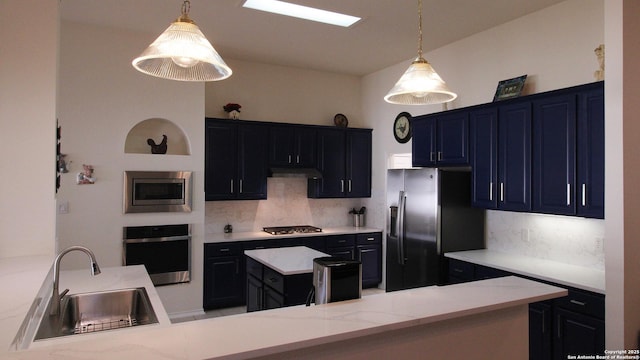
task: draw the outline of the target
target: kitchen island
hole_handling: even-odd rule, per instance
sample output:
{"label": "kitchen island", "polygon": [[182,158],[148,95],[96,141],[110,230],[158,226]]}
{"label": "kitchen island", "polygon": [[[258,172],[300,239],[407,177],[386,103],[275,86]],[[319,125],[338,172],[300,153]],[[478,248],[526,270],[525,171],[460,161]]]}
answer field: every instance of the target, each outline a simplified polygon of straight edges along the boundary
{"label": "kitchen island", "polygon": [[248,250],[244,252],[247,257],[247,312],[304,304],[312,285],[313,259],[330,255],[302,246],[277,248]]}
{"label": "kitchen island", "polygon": [[[314,359],[347,357],[359,359],[381,358],[418,358],[428,355],[433,358],[494,358],[525,359],[528,355],[528,303],[565,296],[567,290],[516,277],[507,277],[448,286],[421,288],[374,295],[355,300],[306,307],[298,306],[176,324],[155,326],[148,325],[129,329],[68,337],[64,340],[49,340],[27,350],[11,351],[9,346],[35,295],[29,291],[16,293],[11,301],[0,303],[0,313],[7,315],[2,320],[4,342],[0,357],[8,359],[194,359],[297,358]],[[14,273],[3,277],[3,286],[8,289],[19,287],[19,282],[38,277],[44,280],[46,273],[37,276],[26,269],[23,275]],[[5,260],[0,262],[1,269]]]}

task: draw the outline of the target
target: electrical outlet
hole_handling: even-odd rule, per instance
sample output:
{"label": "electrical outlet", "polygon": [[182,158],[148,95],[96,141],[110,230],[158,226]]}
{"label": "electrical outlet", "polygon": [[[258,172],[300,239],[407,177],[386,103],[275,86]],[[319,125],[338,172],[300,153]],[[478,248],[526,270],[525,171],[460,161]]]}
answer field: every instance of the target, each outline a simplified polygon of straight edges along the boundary
{"label": "electrical outlet", "polygon": [[604,250],[604,238],[602,237],[596,237],[595,240],[595,251],[598,252],[603,252]]}
{"label": "electrical outlet", "polygon": [[69,212],[69,202],[67,201],[62,201],[58,203],[58,213],[61,214],[68,214]]}

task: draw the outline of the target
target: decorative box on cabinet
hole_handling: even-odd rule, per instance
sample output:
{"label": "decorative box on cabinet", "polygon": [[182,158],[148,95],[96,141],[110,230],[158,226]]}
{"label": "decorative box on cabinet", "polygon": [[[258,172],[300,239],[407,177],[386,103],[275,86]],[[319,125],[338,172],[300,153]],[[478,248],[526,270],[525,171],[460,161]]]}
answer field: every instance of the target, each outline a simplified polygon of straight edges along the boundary
{"label": "decorative box on cabinet", "polygon": [[412,127],[412,151],[413,155],[412,160],[413,166],[424,166],[428,167],[439,166],[463,166],[469,164],[468,151],[468,136],[469,132],[468,125],[468,112],[464,110],[419,116],[412,119],[411,123]]}
{"label": "decorative box on cabinet", "polygon": [[205,197],[206,201],[220,200],[267,199],[267,145],[268,127],[264,125],[255,123],[229,120],[206,119],[205,144]]}
{"label": "decorative box on cabinet", "polygon": [[317,165],[322,175],[322,179],[308,179],[308,198],[340,198],[345,197],[350,198],[371,197],[371,167],[372,141],[370,129],[348,129],[324,128],[318,130],[317,141],[317,148],[318,156]]}

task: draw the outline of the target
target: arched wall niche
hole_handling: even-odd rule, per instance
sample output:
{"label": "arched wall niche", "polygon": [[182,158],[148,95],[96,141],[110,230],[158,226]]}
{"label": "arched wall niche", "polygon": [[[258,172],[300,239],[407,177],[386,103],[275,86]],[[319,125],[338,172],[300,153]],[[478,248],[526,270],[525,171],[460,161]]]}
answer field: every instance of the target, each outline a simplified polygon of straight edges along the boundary
{"label": "arched wall niche", "polygon": [[132,128],[127,135],[124,152],[126,153],[147,154],[152,154],[151,147],[148,143],[148,139],[152,139],[156,144],[160,144],[163,139],[163,135],[167,135],[167,155],[190,155],[190,144],[187,137],[180,127],[169,120],[160,118],[152,118],[141,121]]}

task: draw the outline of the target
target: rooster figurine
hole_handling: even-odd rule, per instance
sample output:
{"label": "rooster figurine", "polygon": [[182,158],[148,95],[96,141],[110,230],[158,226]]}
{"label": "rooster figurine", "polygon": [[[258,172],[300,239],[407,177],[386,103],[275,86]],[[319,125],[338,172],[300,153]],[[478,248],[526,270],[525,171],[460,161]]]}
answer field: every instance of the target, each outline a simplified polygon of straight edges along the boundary
{"label": "rooster figurine", "polygon": [[167,136],[163,134],[163,139],[160,144],[156,144],[154,140],[150,138],[146,140],[148,144],[151,148],[151,153],[154,154],[166,154],[167,150]]}

